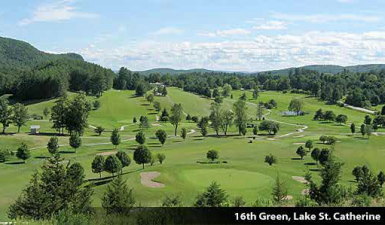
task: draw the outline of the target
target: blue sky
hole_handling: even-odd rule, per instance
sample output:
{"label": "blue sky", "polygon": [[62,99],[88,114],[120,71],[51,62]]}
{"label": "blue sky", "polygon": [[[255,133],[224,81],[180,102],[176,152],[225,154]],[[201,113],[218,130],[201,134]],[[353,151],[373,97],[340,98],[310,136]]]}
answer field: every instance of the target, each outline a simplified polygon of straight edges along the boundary
{"label": "blue sky", "polygon": [[44,51],[53,53],[74,52],[81,54],[86,60],[114,69],[124,66],[132,70],[143,70],[152,68],[165,67],[180,69],[203,68],[218,70],[245,71],[259,71],[315,64],[327,64],[350,65],[372,63],[385,63],[385,0],[327,0],[317,1],[283,0],[279,1],[241,0],[196,0],[192,1],[176,0],[113,0],[109,1],[95,0],[55,0],[35,1],[14,0],[2,1],[0,9],[0,35],[26,41]]}

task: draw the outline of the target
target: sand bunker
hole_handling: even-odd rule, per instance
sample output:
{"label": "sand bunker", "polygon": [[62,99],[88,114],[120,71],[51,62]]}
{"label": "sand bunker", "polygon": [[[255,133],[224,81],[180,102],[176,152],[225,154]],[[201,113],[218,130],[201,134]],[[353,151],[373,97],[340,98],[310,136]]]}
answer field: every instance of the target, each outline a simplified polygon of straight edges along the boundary
{"label": "sand bunker", "polygon": [[161,183],[152,181],[154,179],[160,176],[162,174],[158,172],[143,172],[141,173],[140,174],[141,180],[141,184],[148,187],[153,188],[161,188],[165,187],[165,185]]}
{"label": "sand bunker", "polygon": [[163,125],[155,123],[154,123],[153,122],[152,126],[158,126],[158,127]]}
{"label": "sand bunker", "polygon": [[293,196],[292,195],[288,195],[283,199],[286,201],[288,201],[293,200]]}
{"label": "sand bunker", "polygon": [[309,191],[311,191],[309,189],[305,189],[301,191],[301,194],[304,195],[309,195]]}
{"label": "sand bunker", "polygon": [[305,143],[293,143],[293,145],[305,145]]}
{"label": "sand bunker", "polygon": [[96,155],[106,156],[113,155],[114,155],[118,152],[114,151],[110,151],[112,152],[103,152]]}
{"label": "sand bunker", "polygon": [[301,138],[306,136],[304,135],[297,135],[299,136],[294,136],[294,138]]}
{"label": "sand bunker", "polygon": [[309,182],[307,181],[306,180],[304,177],[296,176],[292,176],[292,179],[301,183],[306,184]]}

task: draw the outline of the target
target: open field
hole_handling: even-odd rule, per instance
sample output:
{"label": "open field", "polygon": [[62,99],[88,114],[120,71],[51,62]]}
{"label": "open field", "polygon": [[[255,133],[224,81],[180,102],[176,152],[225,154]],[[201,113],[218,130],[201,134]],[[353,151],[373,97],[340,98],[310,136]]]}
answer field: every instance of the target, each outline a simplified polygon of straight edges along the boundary
{"label": "open field", "polygon": [[[155,110],[142,98],[134,97],[134,91],[123,91],[111,90],[104,93],[100,99],[101,105],[100,109],[91,112],[88,123],[93,126],[103,126],[107,130],[100,136],[95,135],[92,128],[87,129],[83,138],[83,146],[74,154],[68,145],[68,136],[59,136],[62,154],[66,161],[79,162],[85,167],[86,179],[95,184],[94,206],[100,206],[100,199],[110,179],[108,173],[103,173],[103,179],[99,180],[99,175],[91,172],[91,162],[97,154],[112,152],[116,151],[109,139],[112,128],[125,128],[121,131],[122,143],[117,149],[126,151],[132,159],[132,153],[137,145],[134,139],[139,127],[131,122],[134,117],[138,118],[142,115],[147,115],[152,125],[146,132],[148,148],[154,153],[164,153],[167,157],[163,165],[156,163],[152,166],[146,165],[144,170],[132,160],[131,165],[123,171],[129,187],[133,188],[136,201],[144,206],[159,206],[166,195],[180,195],[185,205],[191,205],[198,194],[213,181],[217,181],[232,197],[243,196],[249,205],[259,198],[270,198],[271,188],[278,173],[289,188],[289,194],[295,199],[301,196],[301,191],[308,187],[299,181],[293,180],[292,176],[304,176],[309,169],[312,173],[314,178],[318,182],[317,168],[309,155],[303,160],[299,160],[295,152],[300,143],[313,140],[315,147],[324,148],[330,147],[319,143],[318,138],[322,135],[333,135],[338,138],[335,153],[339,161],[343,162],[342,184],[355,187],[351,170],[358,165],[367,165],[376,173],[385,168],[382,162],[385,155],[384,136],[373,135],[369,140],[357,134],[353,137],[350,133],[349,124],[353,122],[360,126],[366,114],[333,105],[328,105],[316,99],[297,94],[284,94],[277,92],[261,92],[258,100],[251,99],[252,93],[248,91],[248,116],[255,118],[256,112],[256,103],[273,99],[278,103],[278,108],[265,112],[266,118],[281,122],[281,129],[274,138],[261,131],[254,143],[248,143],[253,134],[250,128],[245,137],[237,136],[236,128],[232,127],[229,133],[234,135],[216,137],[211,129],[207,138],[201,136],[194,123],[184,121],[180,127],[184,127],[191,131],[186,140],[170,136],[164,146],[160,145],[157,139],[153,138],[157,129],[164,129],[169,135],[173,134],[173,126],[169,123],[157,122]],[[32,156],[25,165],[15,159],[0,166],[0,218],[5,218],[8,206],[13,203],[34,172],[39,169],[49,155],[46,146],[48,139],[55,133],[49,120],[29,121],[28,126],[23,127],[20,134],[15,134],[16,127],[9,127],[6,131],[13,134],[0,136],[0,147],[15,150],[23,141],[32,149]],[[182,103],[184,113],[199,116],[209,116],[211,100],[187,93],[175,88],[169,88],[168,97],[156,97],[155,100],[161,102],[162,107],[170,109],[173,103]],[[334,111],[336,115],[343,114],[348,116],[348,125],[313,121],[314,112],[320,108]],[[286,111],[292,98],[303,98],[305,105],[304,110],[307,115],[296,117],[281,117],[281,111]],[[140,179],[140,172],[158,171],[160,175],[153,180],[164,184],[164,188],[154,188],[143,186]],[[206,161],[206,152],[211,149],[219,150],[220,160],[228,163],[212,164],[196,163],[200,161]],[[27,105],[31,113],[42,114],[43,108],[53,106],[54,100]],[[231,110],[233,102],[241,96],[242,91],[233,91],[234,99],[224,99],[223,107]],[[265,156],[271,153],[278,157],[278,164],[270,166],[264,162]],[[29,125],[41,125],[41,136],[29,135]],[[297,130],[305,127],[309,127],[302,132]]]}

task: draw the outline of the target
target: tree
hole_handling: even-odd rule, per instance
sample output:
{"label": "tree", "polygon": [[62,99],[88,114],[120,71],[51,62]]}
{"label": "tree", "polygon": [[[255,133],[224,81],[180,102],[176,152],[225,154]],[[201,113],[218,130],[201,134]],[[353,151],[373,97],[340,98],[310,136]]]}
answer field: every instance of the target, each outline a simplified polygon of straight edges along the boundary
{"label": "tree", "polygon": [[151,160],[152,153],[148,150],[147,146],[143,145],[139,145],[134,152],[133,156],[134,160],[137,164],[142,164],[144,170],[144,164],[149,163]]}
{"label": "tree", "polygon": [[303,101],[302,100],[298,98],[293,98],[295,99],[292,99],[289,105],[288,109],[291,111],[297,112],[296,113],[298,116],[302,110],[302,109],[304,105]]}
{"label": "tree", "polygon": [[58,153],[59,146],[58,142],[58,138],[56,137],[51,137],[47,145],[47,148],[50,154],[54,156],[55,155]]}
{"label": "tree", "polygon": [[313,147],[313,141],[312,140],[308,140],[307,142],[306,140],[305,147],[309,149],[310,152]]}
{"label": "tree", "polygon": [[164,163],[163,162],[166,158],[166,156],[164,154],[160,153],[158,153],[157,156],[157,158],[160,164]]}
{"label": "tree", "polygon": [[215,98],[220,96],[219,89],[218,88],[214,88],[213,92],[212,97]]}
{"label": "tree", "polygon": [[181,136],[183,139],[184,141],[187,137],[187,129],[186,128],[182,128],[181,132]]}
{"label": "tree", "polygon": [[259,90],[257,87],[255,90],[254,88],[253,95],[253,99],[256,99],[254,100],[258,99],[259,95]]}
{"label": "tree", "polygon": [[363,174],[361,178],[361,179],[358,180],[357,189],[357,194],[365,194],[369,196],[374,198],[378,197],[382,195],[382,191],[380,183],[375,175],[368,169],[367,170],[363,170]]}
{"label": "tree", "polygon": [[219,158],[219,155],[217,151],[215,150],[209,150],[206,155],[206,158],[212,161],[213,161]]}
{"label": "tree", "polygon": [[220,188],[220,185],[215,182],[214,182],[210,184],[210,185],[205,191],[197,196],[194,205],[194,207],[222,207],[227,202],[228,196],[224,190]]}
{"label": "tree", "polygon": [[240,98],[240,100],[246,101],[247,99],[246,93],[244,91]]}
{"label": "tree", "polygon": [[147,130],[150,126],[147,116],[142,116],[141,115],[140,120],[139,128],[143,130],[143,129]]}
{"label": "tree", "polygon": [[365,132],[368,138],[369,139],[372,133],[372,128],[373,130],[372,125],[366,125],[365,128],[366,131]]}
{"label": "tree", "polygon": [[178,194],[177,196],[173,197],[165,196],[167,197],[163,200],[162,207],[182,207],[183,205],[181,200]]}
{"label": "tree", "polygon": [[135,139],[138,144],[143,145],[146,141],[146,137],[143,131],[139,131],[136,135],[136,138]]}
{"label": "tree", "polygon": [[111,143],[115,146],[115,149],[117,149],[117,146],[121,143],[121,139],[120,136],[119,131],[118,129],[114,129],[112,132],[110,139]]}
{"label": "tree", "polygon": [[175,136],[177,136],[177,131],[179,123],[182,121],[183,111],[182,105],[180,104],[174,104],[172,108],[171,107],[171,112],[170,121],[173,126],[174,126],[175,130]]}
{"label": "tree", "polygon": [[340,116],[339,114],[336,118],[336,122],[341,124],[345,124],[347,121],[348,117],[345,115],[340,114]]}
{"label": "tree", "polygon": [[327,136],[323,135],[321,135],[319,139],[323,144],[326,142],[327,138]]}
{"label": "tree", "polygon": [[137,122],[137,120],[135,116],[133,119],[133,123],[136,124]]}
{"label": "tree", "polygon": [[169,114],[166,108],[164,108],[161,115],[160,120],[163,121],[168,121],[169,119]]}
{"label": "tree", "polygon": [[71,182],[72,182],[78,186],[82,185],[85,176],[84,172],[84,168],[82,167],[80,163],[76,162],[77,163],[73,163],[67,170],[67,176]]}
{"label": "tree", "polygon": [[167,137],[167,133],[163,130],[159,129],[161,130],[159,130],[156,132],[156,136],[161,144],[164,145],[165,141],[166,143]]}
{"label": "tree", "polygon": [[188,121],[192,120],[192,118],[190,114],[189,113],[186,117],[187,122]]}
{"label": "tree", "polygon": [[381,115],[385,115],[385,106],[383,106],[381,111]]}
{"label": "tree", "polygon": [[0,97],[0,122],[3,126],[3,134],[5,133],[7,126],[8,128],[12,120],[12,110],[9,106],[8,100],[6,98],[2,97],[1,99]]}
{"label": "tree", "polygon": [[272,165],[277,163],[277,159],[274,155],[270,154],[271,155],[267,155],[265,158],[265,162],[269,164],[271,167]]}
{"label": "tree", "polygon": [[26,124],[29,118],[28,109],[23,105],[19,103],[16,103],[13,108],[13,114],[12,121],[18,128],[18,133],[20,133],[20,128]]}
{"label": "tree", "polygon": [[352,175],[355,176],[356,181],[358,182],[360,178],[361,179],[363,175],[363,172],[362,167],[358,166],[356,166],[352,171]]}
{"label": "tree", "polygon": [[102,172],[104,171],[105,165],[105,160],[103,156],[99,155],[97,155],[92,162],[92,172],[95,173],[99,173],[100,177],[101,180],[102,177]]}
{"label": "tree", "polygon": [[382,187],[385,182],[385,175],[383,171],[380,171],[380,172],[377,177],[378,180],[381,186]]}
{"label": "tree", "polygon": [[303,159],[303,157],[307,155],[307,153],[303,147],[301,146],[297,148],[296,154],[300,156],[301,158],[302,161]]}
{"label": "tree", "polygon": [[279,131],[280,127],[279,123],[273,121],[265,120],[261,123],[260,122],[259,129],[261,131],[268,131],[269,134],[273,134],[274,135]]}
{"label": "tree", "polygon": [[220,104],[215,102],[211,104],[211,113],[209,117],[210,119],[212,128],[215,130],[217,136],[219,135],[219,131],[221,127],[222,123],[222,112],[220,108]]}
{"label": "tree", "polygon": [[84,129],[89,126],[88,125],[88,119],[89,113],[91,110],[91,106],[85,94],[84,93],[80,93],[71,101],[69,101],[68,110],[65,110],[65,127],[69,132],[71,135],[73,132],[77,132],[80,136],[84,133]]}
{"label": "tree", "polygon": [[322,149],[319,156],[319,161],[321,165],[325,165],[329,160],[331,156],[330,153],[331,152],[327,149]]}
{"label": "tree", "polygon": [[247,119],[248,121],[247,115],[247,111],[246,102],[240,99],[234,103],[233,107],[235,114],[235,118],[234,122],[235,124],[238,128],[239,135],[243,134],[242,133],[242,130],[246,127]]}
{"label": "tree", "polygon": [[44,108],[43,113],[44,117],[47,118],[48,118],[48,117],[50,113],[50,112],[49,108],[45,107],[47,108]]}
{"label": "tree", "polygon": [[354,123],[352,123],[350,127],[351,133],[354,135],[356,131],[356,127]]}
{"label": "tree", "polygon": [[157,113],[159,113],[161,110],[161,106],[160,102],[156,101],[153,103],[153,105]]}
{"label": "tree", "polygon": [[260,101],[257,106],[257,118],[258,120],[262,120],[263,114],[263,102]]}
{"label": "tree", "polygon": [[364,124],[362,124],[360,128],[360,131],[363,137],[365,136],[367,130],[366,129],[366,125]]}
{"label": "tree", "polygon": [[168,92],[166,87],[163,87],[162,92],[162,96],[165,96],[163,97],[167,96]]}
{"label": "tree", "polygon": [[120,160],[122,166],[121,169],[121,173],[122,175],[122,171],[124,167],[128,167],[131,163],[131,161],[130,157],[126,154],[127,153],[123,151],[119,151],[116,153],[116,157]]}
{"label": "tree", "polygon": [[318,163],[321,152],[319,148],[316,148],[311,152],[311,156],[313,160],[315,160],[318,165]]}
{"label": "tree", "polygon": [[31,155],[30,151],[28,147],[25,143],[22,143],[20,147],[17,150],[16,155],[18,159],[22,159],[24,162],[25,163],[27,159],[29,159]]}
{"label": "tree", "polygon": [[321,183],[319,186],[312,181],[310,183],[310,188],[309,193],[310,199],[314,200],[320,205],[333,205],[340,204],[344,199],[344,190],[339,184],[340,177],[342,164],[338,162],[335,162],[331,157],[323,166],[320,172],[321,179]]}
{"label": "tree", "polygon": [[122,167],[122,165],[119,159],[114,155],[109,155],[105,161],[105,165],[104,170],[105,171],[109,173],[112,173],[113,177],[116,172],[121,171]]}
{"label": "tree", "polygon": [[115,214],[119,215],[120,214],[127,215],[132,208],[134,206],[135,202],[133,195],[133,190],[128,188],[127,184],[126,186],[126,181],[123,181],[122,176],[117,176],[119,177],[114,178],[112,182],[108,185],[107,190],[104,194],[102,200],[102,207],[106,210],[107,214]]}
{"label": "tree", "polygon": [[224,133],[226,137],[227,135],[228,128],[232,126],[234,118],[234,113],[230,110],[226,110],[222,112],[221,117],[222,115],[221,124],[221,128]]}
{"label": "tree", "polygon": [[81,148],[82,143],[82,139],[80,137],[78,133],[75,133],[71,134],[71,135],[69,139],[69,143],[71,147],[75,150],[75,154],[77,150],[80,146]]}
{"label": "tree", "polygon": [[138,84],[135,90],[136,96],[140,96],[139,97],[143,96],[146,92],[146,87],[142,81],[140,84]]}
{"label": "tree", "polygon": [[146,97],[146,99],[151,105],[154,100],[154,95],[153,94],[148,94]]}
{"label": "tree", "polygon": [[324,115],[324,120],[329,121],[335,121],[336,117],[333,111],[326,111]]}
{"label": "tree", "polygon": [[317,110],[313,119],[314,120],[318,121],[319,120],[324,120],[324,114],[322,110],[323,109],[318,109],[320,110]]}
{"label": "tree", "polygon": [[102,126],[101,126],[99,126],[95,128],[94,132],[98,134],[100,137],[101,135],[105,130]]}
{"label": "tree", "polygon": [[253,129],[253,134],[256,135],[258,134],[258,127],[255,125]]}
{"label": "tree", "polygon": [[366,115],[364,119],[364,124],[369,125],[371,124],[372,120],[372,118],[368,115]]}
{"label": "tree", "polygon": [[99,100],[95,100],[93,103],[94,110],[98,110],[100,108],[101,104]]}
{"label": "tree", "polygon": [[279,205],[283,203],[286,199],[288,192],[286,185],[283,181],[280,180],[280,176],[278,175],[276,179],[275,184],[274,184],[272,193],[273,201],[276,205]]}
{"label": "tree", "polygon": [[232,88],[229,84],[225,84],[223,87],[222,96],[225,97],[225,98],[230,96],[232,89]]}

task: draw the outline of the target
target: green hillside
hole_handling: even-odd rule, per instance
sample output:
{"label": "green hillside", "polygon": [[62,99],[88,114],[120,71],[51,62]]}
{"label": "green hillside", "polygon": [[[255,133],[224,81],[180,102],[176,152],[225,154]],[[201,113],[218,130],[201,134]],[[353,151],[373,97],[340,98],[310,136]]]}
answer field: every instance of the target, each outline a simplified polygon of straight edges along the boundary
{"label": "green hillside", "polygon": [[40,63],[50,61],[52,60],[65,59],[83,60],[82,56],[73,53],[65,54],[51,54],[43,52],[37,49],[28,43],[21,41],[13,39],[8,38],[0,37],[0,66],[26,68],[30,68]]}
{"label": "green hillside", "polygon": [[156,74],[156,73],[161,74],[165,74],[174,75],[192,73],[204,73],[215,72],[210,70],[204,69],[199,69],[181,70],[177,70],[169,68],[156,68],[152,69],[143,71],[136,71],[143,75]]}

